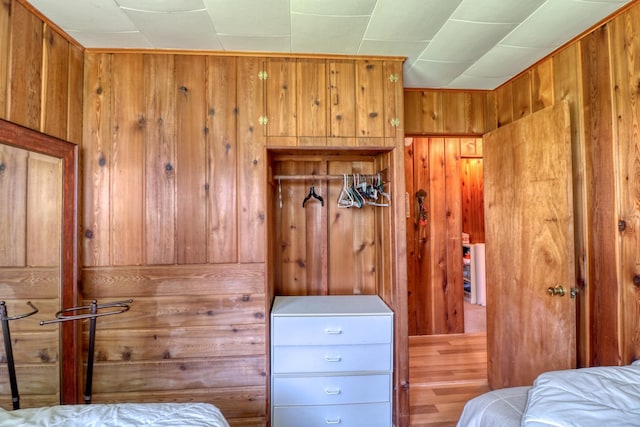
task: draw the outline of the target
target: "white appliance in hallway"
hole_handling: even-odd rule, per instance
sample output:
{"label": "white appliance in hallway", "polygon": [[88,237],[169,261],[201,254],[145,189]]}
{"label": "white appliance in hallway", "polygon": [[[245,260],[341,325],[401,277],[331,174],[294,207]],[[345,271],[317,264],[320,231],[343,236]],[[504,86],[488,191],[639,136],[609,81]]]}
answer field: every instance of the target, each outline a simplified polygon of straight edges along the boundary
{"label": "white appliance in hallway", "polygon": [[463,275],[464,295],[465,301],[473,304],[486,305],[485,252],[485,244],[481,243],[465,244],[463,246]]}

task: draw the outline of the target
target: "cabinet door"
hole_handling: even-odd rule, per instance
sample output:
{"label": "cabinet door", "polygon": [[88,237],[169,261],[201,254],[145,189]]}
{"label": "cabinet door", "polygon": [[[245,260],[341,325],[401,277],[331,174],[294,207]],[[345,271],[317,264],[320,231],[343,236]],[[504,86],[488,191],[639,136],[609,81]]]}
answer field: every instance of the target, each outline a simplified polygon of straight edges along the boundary
{"label": "cabinet door", "polygon": [[396,138],[404,138],[404,126],[403,99],[404,95],[403,90],[402,67],[403,65],[401,61],[384,61],[383,81],[384,87],[384,135],[387,139],[385,145],[390,146],[396,145]]}
{"label": "cabinet door", "polygon": [[264,79],[266,88],[266,116],[267,120],[266,131],[266,135],[270,137],[282,137],[297,136],[296,118],[297,104],[296,106],[297,96],[296,60],[288,58],[273,58],[266,61],[266,78]]}
{"label": "cabinet door", "polygon": [[330,136],[335,137],[352,137],[356,136],[355,95],[355,65],[353,61],[337,61],[329,63],[330,95]]}
{"label": "cabinet door", "polygon": [[298,134],[300,137],[300,145],[326,145],[327,129],[328,100],[327,67],[325,60],[308,60],[300,59],[297,64],[297,105],[298,109],[297,114],[297,122]]}
{"label": "cabinet door", "polygon": [[357,137],[384,137],[384,104],[383,65],[383,61],[367,60],[358,60],[356,63],[356,82],[357,86],[356,95],[356,109]]}

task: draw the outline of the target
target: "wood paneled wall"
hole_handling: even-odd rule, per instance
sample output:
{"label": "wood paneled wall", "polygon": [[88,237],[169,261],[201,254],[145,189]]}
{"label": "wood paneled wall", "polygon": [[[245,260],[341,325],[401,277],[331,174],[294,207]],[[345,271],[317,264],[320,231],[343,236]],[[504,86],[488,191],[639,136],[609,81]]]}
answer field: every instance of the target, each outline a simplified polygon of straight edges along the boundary
{"label": "wood paneled wall", "polygon": [[[391,115],[402,111],[402,84],[387,87],[382,72],[399,71],[402,62],[281,58],[172,53],[106,52],[92,51],[85,53],[83,162],[82,287],[84,301],[134,299],[129,312],[99,323],[94,398],[96,402],[141,400],[201,400],[216,404],[234,425],[264,425],[268,416],[268,320],[271,297],[277,294],[380,294],[387,302],[398,304],[398,274],[404,271],[391,254],[405,247],[396,242],[394,219],[400,212],[397,191],[405,186],[391,183],[396,199],[384,215],[371,210],[346,212],[334,206],[342,185],[317,184],[317,191],[326,197],[326,208],[301,207],[309,182],[282,182],[282,210],[272,174],[318,174],[370,173],[385,169],[388,180],[394,176],[393,146],[402,143],[402,126],[385,126]],[[325,133],[312,135],[307,123],[300,122],[298,115],[326,124]],[[355,81],[363,94],[373,93],[378,105],[364,98],[356,103]],[[321,90],[308,82],[320,77],[336,81]],[[396,382],[406,381],[407,369],[400,360]],[[339,103],[327,102],[340,86]],[[357,113],[372,108],[377,114]],[[334,145],[326,156],[322,150]],[[343,151],[350,145],[354,154]]]}
{"label": "wood paneled wall", "polygon": [[[639,197],[636,189],[640,186],[637,168],[640,145],[636,130],[640,115],[637,106],[638,66],[634,60],[640,28],[640,5],[636,2],[603,25],[554,53],[502,86],[485,94],[483,126],[469,126],[470,114],[453,113],[443,100],[452,94],[437,90],[405,91],[406,133],[418,134],[467,133],[473,130],[480,134],[497,128],[562,100],[569,101],[572,126],[572,142],[574,217],[576,236],[576,263],[578,282],[579,339],[578,362],[580,366],[624,364],[640,357],[640,311],[637,302],[640,297],[640,273],[638,259]],[[466,123],[449,129],[444,123]],[[475,94],[471,92],[460,95],[469,99]]]}
{"label": "wood paneled wall", "polygon": [[20,0],[0,0],[0,117],[34,130],[39,131],[71,142],[80,143],[82,136],[82,116],[83,88],[82,83],[83,49],[63,34],[43,21],[33,10],[30,5],[24,3]]}
{"label": "wood paneled wall", "polygon": [[[0,244],[0,300],[5,301],[9,316],[30,312],[31,308],[25,303],[31,300],[40,311],[34,316],[11,323],[14,353],[22,407],[60,403],[60,371],[59,326],[39,326],[38,321],[52,318],[61,307],[60,296],[61,289],[60,274],[61,211],[62,189],[60,160],[2,145],[0,149],[0,194],[4,195],[0,212],[3,238]],[[82,137],[82,90],[83,48],[45,22],[26,4],[19,0],[0,0],[0,118],[78,144]],[[0,407],[11,409],[11,395],[6,364],[0,370]],[[6,360],[4,345],[0,345],[2,360]]]}

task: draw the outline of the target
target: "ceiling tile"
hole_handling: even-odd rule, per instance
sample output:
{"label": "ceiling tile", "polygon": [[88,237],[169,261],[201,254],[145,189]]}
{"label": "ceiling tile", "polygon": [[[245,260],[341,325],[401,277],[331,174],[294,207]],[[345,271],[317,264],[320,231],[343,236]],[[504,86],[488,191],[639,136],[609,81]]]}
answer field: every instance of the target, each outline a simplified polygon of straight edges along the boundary
{"label": "ceiling tile", "polygon": [[204,4],[202,0],[182,0],[178,1],[174,0],[115,0],[116,3],[120,5],[121,8],[133,9],[133,10],[153,12],[163,12],[167,13],[172,12],[181,12],[201,10],[205,8]]}
{"label": "ceiling tile", "polygon": [[244,36],[233,36],[219,35],[218,37],[224,50],[229,51],[262,52],[286,52],[290,50],[291,41],[289,36],[258,37]]}
{"label": "ceiling tile", "polygon": [[439,29],[448,19],[462,0],[405,0],[401,2],[394,0],[378,0],[365,35],[365,39],[378,40],[411,41],[428,41],[432,39]]}
{"label": "ceiling tile", "polygon": [[374,40],[363,40],[357,53],[361,55],[376,55],[401,56],[417,58],[427,45],[429,43],[420,41],[416,42],[378,41]]}
{"label": "ceiling tile", "polygon": [[434,61],[418,60],[408,67],[404,77],[406,85],[411,84],[412,85],[419,82],[426,83],[431,88],[444,88],[457,76],[470,66],[472,63],[448,62],[438,62]]}
{"label": "ceiling tile", "polygon": [[498,45],[489,51],[463,73],[469,76],[478,77],[503,78],[514,75],[529,67],[549,53],[549,49],[535,48],[527,48]]}
{"label": "ceiling tile", "polygon": [[194,49],[220,49],[221,45],[217,38],[208,15],[207,11],[166,13],[144,12],[126,9],[125,12],[152,44],[155,48]]}
{"label": "ceiling tile", "polygon": [[295,13],[291,16],[292,40],[291,48],[293,52],[309,52],[326,53],[355,54],[358,50],[360,42],[368,21],[368,17],[334,17],[300,14]]}
{"label": "ceiling tile", "polygon": [[555,49],[593,25],[620,7],[620,3],[571,0],[556,0],[547,2],[502,41],[502,44],[526,47],[543,47]]}
{"label": "ceiling tile", "polygon": [[424,60],[454,62],[471,62],[482,56],[486,52],[490,49],[516,26],[513,24],[497,24],[477,23],[449,20],[441,29],[436,36],[427,47],[419,59]]}
{"label": "ceiling tile", "polygon": [[73,30],[76,31],[102,32],[117,33],[123,31],[137,31],[134,25],[117,5],[114,1],[95,0],[71,1],[47,0],[29,0],[31,4],[46,16],[55,16],[55,24],[67,31]]}
{"label": "ceiling tile", "polygon": [[463,74],[459,76],[446,87],[452,89],[467,89],[471,88],[481,90],[492,90],[496,88],[505,82],[504,78],[478,77],[474,77]]}
{"label": "ceiling tile", "polygon": [[290,36],[290,20],[289,5],[287,1],[275,0],[203,0],[208,11],[216,31],[220,34],[229,35],[252,36]]}
{"label": "ceiling tile", "polygon": [[325,0],[321,1],[315,0],[291,0],[291,4],[290,8],[292,13],[298,13],[329,16],[367,16],[371,15],[372,10],[377,0]]}
{"label": "ceiling tile", "polygon": [[67,31],[70,36],[83,46],[87,48],[109,48],[115,46],[122,48],[142,49],[153,48],[153,46],[145,36],[138,31],[115,33],[106,33],[108,32],[97,33],[86,31],[79,32],[77,31]]}
{"label": "ceiling tile", "polygon": [[547,0],[520,0],[516,1],[494,0],[485,0],[481,1],[475,0],[463,0],[459,7],[455,11],[452,16],[452,19],[474,22],[499,23],[520,23],[530,14],[542,5]]}

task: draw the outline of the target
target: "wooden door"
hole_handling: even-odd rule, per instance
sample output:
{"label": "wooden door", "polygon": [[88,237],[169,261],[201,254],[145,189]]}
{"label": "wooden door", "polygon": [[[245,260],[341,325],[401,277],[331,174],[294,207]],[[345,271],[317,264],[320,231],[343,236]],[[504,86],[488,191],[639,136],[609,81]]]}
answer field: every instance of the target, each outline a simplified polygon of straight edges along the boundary
{"label": "wooden door", "polygon": [[[484,173],[486,244],[488,366],[489,385],[492,389],[531,384],[537,375],[544,371],[574,368],[576,363],[576,312],[571,290],[575,283],[572,199],[571,141],[569,111],[566,103],[559,103],[484,135]],[[564,296],[548,294],[548,289],[562,286],[566,292]]]}

